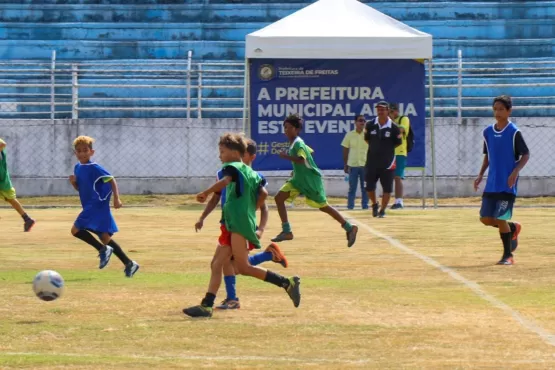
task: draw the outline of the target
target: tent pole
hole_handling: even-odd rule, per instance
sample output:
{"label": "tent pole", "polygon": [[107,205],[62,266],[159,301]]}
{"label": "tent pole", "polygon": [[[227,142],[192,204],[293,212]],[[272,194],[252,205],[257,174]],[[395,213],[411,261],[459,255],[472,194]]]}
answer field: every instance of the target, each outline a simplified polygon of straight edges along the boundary
{"label": "tent pole", "polygon": [[244,90],[243,113],[243,125],[242,130],[246,135],[247,137],[251,137],[251,132],[250,127],[247,122],[249,117],[248,112],[249,105],[248,101],[250,97],[249,78],[250,71],[249,70],[248,58],[245,58],[244,71]]}
{"label": "tent pole", "polygon": [[431,150],[432,182],[433,194],[434,208],[437,208],[437,193],[436,174],[435,141],[435,133],[434,110],[434,98],[433,71],[433,63],[432,59],[428,59],[428,64],[429,88],[429,95],[430,117],[430,134]]}

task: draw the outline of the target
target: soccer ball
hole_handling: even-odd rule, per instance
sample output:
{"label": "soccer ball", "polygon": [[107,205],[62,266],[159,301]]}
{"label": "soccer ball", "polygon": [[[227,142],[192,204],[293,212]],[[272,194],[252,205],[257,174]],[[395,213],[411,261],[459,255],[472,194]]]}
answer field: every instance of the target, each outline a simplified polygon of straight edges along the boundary
{"label": "soccer ball", "polygon": [[64,281],[61,275],[55,271],[49,270],[45,270],[38,273],[35,277],[33,281],[33,290],[37,297],[45,301],[51,301],[55,300],[61,296],[63,292],[64,288]]}

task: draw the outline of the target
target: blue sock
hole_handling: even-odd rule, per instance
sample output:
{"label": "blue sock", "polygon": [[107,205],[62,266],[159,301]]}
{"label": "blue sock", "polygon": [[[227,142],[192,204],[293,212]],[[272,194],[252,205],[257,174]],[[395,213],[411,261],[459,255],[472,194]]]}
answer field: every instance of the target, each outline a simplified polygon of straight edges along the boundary
{"label": "blue sock", "polygon": [[268,252],[264,251],[266,252],[261,252],[251,256],[249,256],[249,263],[253,266],[255,266],[264,262],[271,261],[273,256],[271,252]]}
{"label": "blue sock", "polygon": [[232,300],[237,300],[236,293],[236,277],[237,276],[234,275],[230,276],[224,276],[224,279],[227,296],[227,299]]}

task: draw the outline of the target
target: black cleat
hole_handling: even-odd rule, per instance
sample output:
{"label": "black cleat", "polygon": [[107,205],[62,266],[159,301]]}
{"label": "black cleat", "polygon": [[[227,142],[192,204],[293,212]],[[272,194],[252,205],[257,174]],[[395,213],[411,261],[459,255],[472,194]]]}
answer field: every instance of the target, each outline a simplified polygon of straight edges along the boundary
{"label": "black cleat", "polygon": [[290,283],[286,290],[287,293],[293,302],[295,307],[299,307],[301,298],[300,287],[300,277],[296,276],[293,277],[289,278]]}
{"label": "black cleat", "polygon": [[355,244],[356,238],[358,231],[358,226],[354,225],[352,225],[352,227],[350,231],[346,233],[348,242],[348,246],[349,248],[351,247]]}
{"label": "black cleat", "polygon": [[212,307],[208,307],[201,305],[196,305],[198,306],[194,306],[187,308],[183,309],[183,313],[191,317],[211,317],[213,312],[213,308]]}

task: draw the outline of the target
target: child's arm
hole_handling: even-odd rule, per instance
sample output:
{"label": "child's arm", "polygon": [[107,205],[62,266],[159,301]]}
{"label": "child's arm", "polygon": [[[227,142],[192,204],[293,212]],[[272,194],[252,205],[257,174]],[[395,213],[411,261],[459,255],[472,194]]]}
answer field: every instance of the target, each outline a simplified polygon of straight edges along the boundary
{"label": "child's arm", "polygon": [[208,216],[217,206],[221,198],[221,194],[217,193],[214,193],[208,203],[207,203],[205,208],[199,219],[195,225],[195,231],[198,231],[197,232],[201,230],[203,226],[203,222]]}
{"label": "child's arm", "polygon": [[279,154],[279,156],[284,159],[297,163],[304,163],[304,158],[299,156],[290,156],[284,152]]}
{"label": "child's arm", "polygon": [[75,175],[70,175],[69,177],[69,181],[70,183],[76,191],[80,190],[78,188],[76,177]]}
{"label": "child's arm", "polygon": [[518,176],[520,172],[524,167],[528,161],[530,157],[529,153],[522,155],[517,165],[509,177],[508,182],[509,187],[513,187],[516,183]]}
{"label": "child's arm", "polygon": [[118,209],[122,207],[123,205],[120,199],[119,190],[117,183],[114,177],[110,179],[113,194],[113,198],[114,208]]}
{"label": "child's arm", "polygon": [[201,203],[204,203],[209,195],[213,193],[217,193],[222,191],[232,180],[232,176],[225,176],[223,179],[217,182],[209,188],[202,192],[197,194],[196,197],[197,201]]}
{"label": "child's arm", "polygon": [[261,216],[260,221],[256,234],[260,240],[267,224],[269,217],[269,209],[265,201],[264,202],[260,207],[261,212]]}
{"label": "child's arm", "polygon": [[489,166],[489,159],[487,154],[485,154],[484,157],[481,169],[480,170],[478,177],[475,179],[474,184],[474,188],[476,192],[478,189],[478,187],[482,180],[484,174],[486,170]]}
{"label": "child's arm", "polygon": [[0,152],[5,149],[6,145],[5,141],[4,140],[0,138]]}

